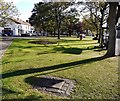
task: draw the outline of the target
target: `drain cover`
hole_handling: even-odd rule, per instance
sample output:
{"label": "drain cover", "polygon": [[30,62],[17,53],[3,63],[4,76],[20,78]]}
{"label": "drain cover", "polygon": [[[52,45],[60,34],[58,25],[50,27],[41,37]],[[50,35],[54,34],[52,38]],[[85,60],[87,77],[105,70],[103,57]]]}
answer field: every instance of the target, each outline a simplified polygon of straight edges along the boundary
{"label": "drain cover", "polygon": [[33,88],[47,92],[49,92],[62,96],[62,95],[65,96],[69,96],[73,89],[74,85],[74,81],[67,79],[58,78],[58,77],[45,76],[43,77],[36,77],[35,80],[36,83],[34,83]]}

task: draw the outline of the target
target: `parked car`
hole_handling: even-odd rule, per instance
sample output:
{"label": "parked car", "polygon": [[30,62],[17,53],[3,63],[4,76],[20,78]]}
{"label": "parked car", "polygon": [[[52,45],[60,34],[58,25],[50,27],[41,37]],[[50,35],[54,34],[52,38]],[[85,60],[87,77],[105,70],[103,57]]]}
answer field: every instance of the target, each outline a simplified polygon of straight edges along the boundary
{"label": "parked car", "polygon": [[26,37],[30,35],[27,33],[22,33],[21,35],[22,37]]}
{"label": "parked car", "polygon": [[27,33],[26,32],[27,36],[32,36],[32,33]]}
{"label": "parked car", "polygon": [[81,35],[83,36],[81,37],[86,38],[86,35],[84,34]]}
{"label": "parked car", "polygon": [[37,36],[41,36],[42,34],[38,32],[37,31]]}
{"label": "parked car", "polygon": [[35,33],[31,33],[33,37],[34,36],[37,36],[37,33],[33,32]]}
{"label": "parked car", "polygon": [[0,36],[2,36],[2,33],[0,31]]}
{"label": "parked car", "polygon": [[4,33],[0,33],[0,36],[8,36],[8,35]]}

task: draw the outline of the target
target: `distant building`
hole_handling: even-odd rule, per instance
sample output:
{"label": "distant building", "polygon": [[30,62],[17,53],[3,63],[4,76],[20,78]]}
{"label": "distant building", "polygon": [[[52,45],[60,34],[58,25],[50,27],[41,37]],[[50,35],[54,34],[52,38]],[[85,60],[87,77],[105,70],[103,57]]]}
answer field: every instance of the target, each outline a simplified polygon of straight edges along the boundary
{"label": "distant building", "polygon": [[116,30],[117,28],[116,33],[116,38],[117,36],[116,41],[116,48],[115,53],[116,55],[120,55],[120,16],[117,24],[117,26]]}
{"label": "distant building", "polygon": [[11,23],[10,24],[6,24],[4,28],[4,33],[9,35],[10,36],[21,36],[23,34],[29,33],[33,33],[34,29],[33,26],[30,25],[30,23],[23,21],[19,19],[11,19]]}

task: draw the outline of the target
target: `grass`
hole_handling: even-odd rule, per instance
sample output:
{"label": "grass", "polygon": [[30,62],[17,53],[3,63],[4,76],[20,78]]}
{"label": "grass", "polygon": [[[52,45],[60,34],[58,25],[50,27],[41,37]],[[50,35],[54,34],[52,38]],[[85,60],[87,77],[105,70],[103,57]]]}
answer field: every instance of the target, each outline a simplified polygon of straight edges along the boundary
{"label": "grass", "polygon": [[[97,41],[92,40],[88,37],[81,41],[79,39],[75,38],[61,38],[61,40],[58,40],[54,38],[50,38],[42,37],[44,38],[36,39],[15,39],[14,41],[7,51],[2,59],[2,81],[3,85],[2,88],[3,92],[2,99],[117,99],[119,98],[118,89],[118,57],[104,58],[102,58],[106,51],[94,51],[98,49],[93,48],[95,47],[93,46],[98,46]],[[31,82],[36,82],[31,78],[36,77],[42,76],[45,75],[53,76],[75,80],[76,82],[74,90],[70,97],[64,97],[58,96],[32,89],[32,85]],[[58,42],[55,44],[48,44],[50,45],[42,44],[43,45],[37,44],[33,44],[29,42],[33,41],[37,41],[39,40],[46,40],[54,42]]]}

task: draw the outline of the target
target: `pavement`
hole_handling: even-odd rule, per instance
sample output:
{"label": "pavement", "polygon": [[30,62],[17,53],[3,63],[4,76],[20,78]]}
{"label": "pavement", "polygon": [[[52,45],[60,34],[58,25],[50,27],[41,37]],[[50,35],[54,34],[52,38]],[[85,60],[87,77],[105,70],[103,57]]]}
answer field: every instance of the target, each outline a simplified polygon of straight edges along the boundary
{"label": "pavement", "polygon": [[32,36],[28,37],[15,36],[13,37],[14,36],[9,36],[7,37],[1,37],[4,39],[10,39],[8,40],[12,39],[10,40],[15,39],[36,39],[41,37]]}
{"label": "pavement", "polygon": [[2,40],[0,42],[0,59],[1,59],[7,49],[11,44],[13,39],[11,38],[9,38],[5,37],[7,38],[2,38]]}

